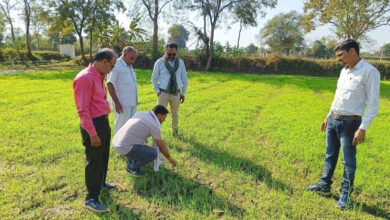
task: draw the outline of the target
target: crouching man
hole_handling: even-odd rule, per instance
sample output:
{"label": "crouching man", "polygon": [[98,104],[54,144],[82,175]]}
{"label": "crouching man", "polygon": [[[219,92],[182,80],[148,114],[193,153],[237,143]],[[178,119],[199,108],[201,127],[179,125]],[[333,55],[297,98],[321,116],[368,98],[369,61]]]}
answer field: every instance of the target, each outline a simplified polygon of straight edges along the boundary
{"label": "crouching man", "polygon": [[161,137],[161,131],[160,126],[162,122],[164,122],[169,112],[163,105],[156,105],[151,112],[138,112],[122,126],[113,138],[113,149],[121,155],[125,155],[128,159],[128,164],[126,170],[129,173],[137,177],[142,176],[141,169],[142,166],[151,162],[157,158],[158,154],[156,149],[145,145],[145,142],[148,137],[152,136],[154,141],[158,147],[159,151],[166,157],[174,168],[176,165],[176,161],[172,158]]}

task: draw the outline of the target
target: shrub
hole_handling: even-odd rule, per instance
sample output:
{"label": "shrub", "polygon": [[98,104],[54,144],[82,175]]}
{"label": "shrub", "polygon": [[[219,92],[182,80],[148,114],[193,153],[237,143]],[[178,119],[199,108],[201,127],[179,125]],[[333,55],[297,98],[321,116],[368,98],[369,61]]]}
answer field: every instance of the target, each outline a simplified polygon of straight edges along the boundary
{"label": "shrub", "polygon": [[34,51],[33,54],[38,56],[41,57],[42,60],[54,60],[61,61],[67,59],[69,59],[69,57],[67,57],[57,52],[53,51]]}

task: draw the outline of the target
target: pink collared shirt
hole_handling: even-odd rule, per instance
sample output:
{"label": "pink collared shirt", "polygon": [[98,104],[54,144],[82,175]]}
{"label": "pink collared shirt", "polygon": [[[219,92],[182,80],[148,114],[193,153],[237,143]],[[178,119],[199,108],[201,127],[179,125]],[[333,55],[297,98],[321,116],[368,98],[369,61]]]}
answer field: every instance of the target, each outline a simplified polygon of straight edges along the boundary
{"label": "pink collared shirt", "polygon": [[84,130],[85,129],[90,136],[94,136],[98,134],[97,133],[92,120],[94,118],[109,114],[110,110],[109,105],[106,98],[106,90],[104,82],[104,76],[101,74],[90,64],[87,68],[78,73],[73,82],[73,86],[75,102],[78,114],[80,118],[81,126]]}

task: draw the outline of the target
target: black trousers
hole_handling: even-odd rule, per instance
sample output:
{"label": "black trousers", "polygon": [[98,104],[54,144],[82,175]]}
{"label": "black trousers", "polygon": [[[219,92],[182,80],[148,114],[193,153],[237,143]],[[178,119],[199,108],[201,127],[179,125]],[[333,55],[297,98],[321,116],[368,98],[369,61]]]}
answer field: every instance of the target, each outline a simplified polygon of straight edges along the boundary
{"label": "black trousers", "polygon": [[92,147],[90,137],[86,130],[80,127],[82,139],[82,142],[85,147],[86,162],[85,171],[85,179],[87,191],[87,195],[86,200],[87,200],[92,198],[99,202],[99,196],[102,184],[105,183],[107,174],[108,165],[111,134],[111,130],[107,116],[102,116],[97,118],[93,119],[93,123],[99,137],[101,141],[101,146],[97,147]]}

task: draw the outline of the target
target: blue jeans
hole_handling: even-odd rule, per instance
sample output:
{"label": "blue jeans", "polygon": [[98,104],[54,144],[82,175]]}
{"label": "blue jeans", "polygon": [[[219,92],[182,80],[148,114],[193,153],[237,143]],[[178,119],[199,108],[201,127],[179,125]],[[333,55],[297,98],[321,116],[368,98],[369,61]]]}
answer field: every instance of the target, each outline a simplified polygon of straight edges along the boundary
{"label": "blue jeans", "polygon": [[332,177],[334,173],[337,164],[339,152],[341,147],[343,156],[342,160],[344,167],[343,181],[341,187],[341,194],[349,194],[352,189],[353,184],[355,175],[356,167],[356,145],[352,145],[352,141],[355,133],[358,129],[361,123],[361,120],[336,120],[331,116],[329,116],[326,131],[326,154],[324,164],[324,172],[321,181],[329,185],[333,184],[332,183]]}
{"label": "blue jeans", "polygon": [[129,166],[134,170],[140,171],[141,166],[153,161],[157,157],[157,153],[156,149],[153,148],[145,145],[139,145],[137,144],[133,146],[133,147],[130,151],[126,156],[129,159],[128,168]]}

